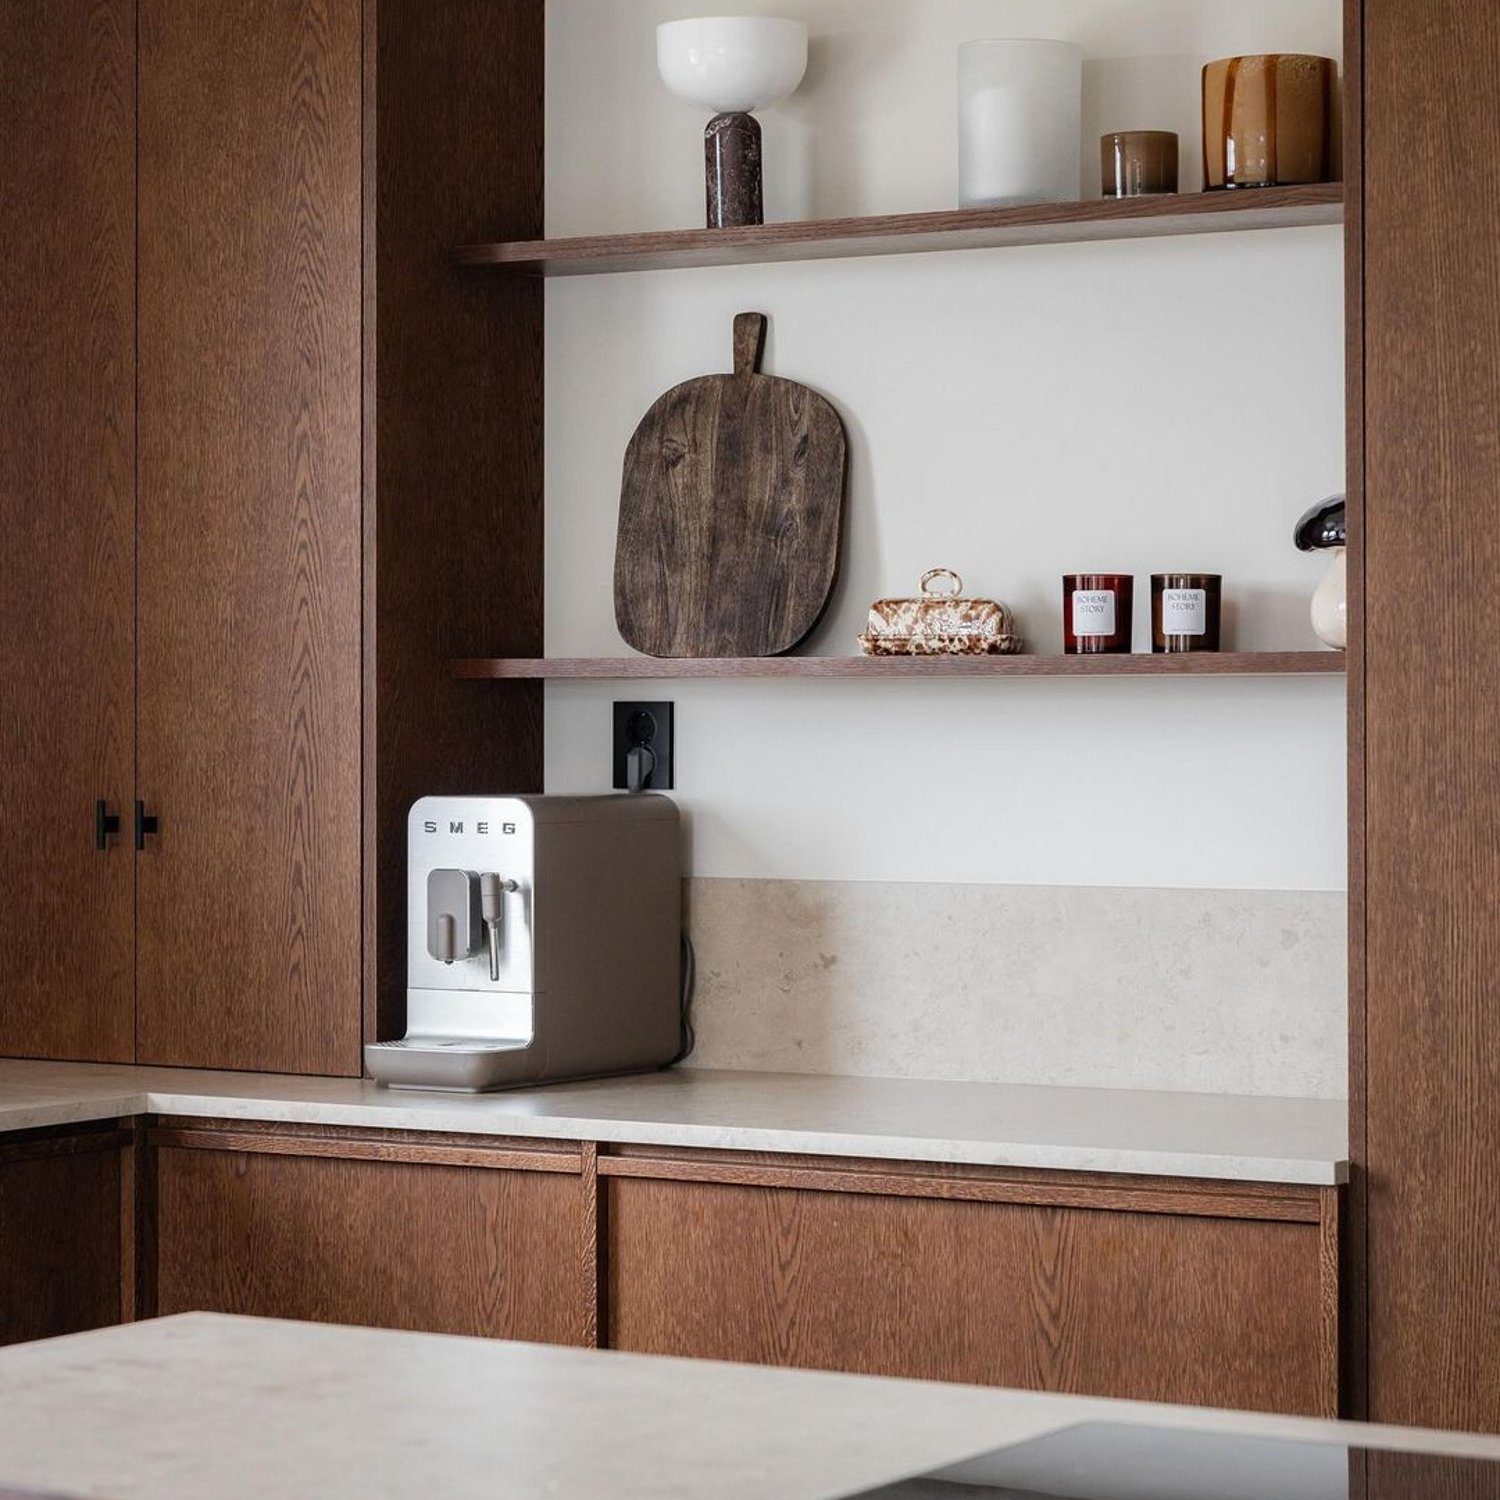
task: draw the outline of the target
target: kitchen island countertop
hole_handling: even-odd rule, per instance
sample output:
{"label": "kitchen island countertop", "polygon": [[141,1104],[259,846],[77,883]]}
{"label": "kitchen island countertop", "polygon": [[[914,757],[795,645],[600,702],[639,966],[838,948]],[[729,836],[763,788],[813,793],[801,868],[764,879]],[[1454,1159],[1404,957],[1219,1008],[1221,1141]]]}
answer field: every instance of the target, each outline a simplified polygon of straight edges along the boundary
{"label": "kitchen island countertop", "polygon": [[703,1070],[685,1067],[643,1075],[480,1095],[396,1092],[364,1080],[71,1063],[0,1061],[0,1133],[146,1114],[767,1152],[860,1157],[937,1163],[1315,1185],[1339,1184],[1347,1178],[1347,1106],[1334,1100]]}
{"label": "kitchen island countertop", "polygon": [[1372,1428],[1332,1422],[664,1358],[467,1338],[192,1314],[0,1349],[0,1486],[88,1500],[480,1500],[831,1500],[1083,1421],[1142,1422],[1243,1434],[1409,1448],[1468,1457],[1500,1457],[1500,1439]]}

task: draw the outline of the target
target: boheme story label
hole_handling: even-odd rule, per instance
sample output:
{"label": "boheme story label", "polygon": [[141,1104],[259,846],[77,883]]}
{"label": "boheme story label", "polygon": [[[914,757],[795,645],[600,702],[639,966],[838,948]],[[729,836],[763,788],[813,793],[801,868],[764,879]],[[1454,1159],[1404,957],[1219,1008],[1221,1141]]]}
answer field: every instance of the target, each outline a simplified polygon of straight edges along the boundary
{"label": "boheme story label", "polygon": [[1116,634],[1116,598],[1114,590],[1075,590],[1072,596],[1072,624],[1074,637],[1107,637]]}
{"label": "boheme story label", "polygon": [[1169,636],[1200,636],[1207,634],[1207,595],[1204,589],[1168,589],[1162,591],[1161,628],[1163,634]]}

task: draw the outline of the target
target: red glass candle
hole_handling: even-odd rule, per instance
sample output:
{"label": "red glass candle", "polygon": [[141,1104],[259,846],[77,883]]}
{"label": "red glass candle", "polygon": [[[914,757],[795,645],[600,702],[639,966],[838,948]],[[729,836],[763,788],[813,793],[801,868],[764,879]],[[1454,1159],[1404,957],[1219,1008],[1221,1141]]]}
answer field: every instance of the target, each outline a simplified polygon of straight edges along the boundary
{"label": "red glass candle", "polygon": [[1090,573],[1065,576],[1063,582],[1063,622],[1065,654],[1128,654],[1132,648],[1133,575]]}

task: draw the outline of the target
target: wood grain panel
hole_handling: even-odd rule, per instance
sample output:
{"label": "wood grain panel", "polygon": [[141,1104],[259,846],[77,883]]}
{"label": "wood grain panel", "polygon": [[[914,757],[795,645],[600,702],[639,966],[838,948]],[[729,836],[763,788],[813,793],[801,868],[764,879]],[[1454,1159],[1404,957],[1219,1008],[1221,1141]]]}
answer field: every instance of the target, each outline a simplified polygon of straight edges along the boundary
{"label": "wood grain panel", "polygon": [[348,1075],[360,1071],[361,231],[360,0],[140,0],[140,453],[139,794],[160,818],[160,832],[139,860],[139,1057],[157,1063]]}
{"label": "wood grain panel", "polygon": [[1500,1002],[1500,660],[1499,532],[1494,525],[1500,480],[1500,98],[1500,9],[1490,0],[1365,0],[1364,391],[1365,395],[1366,1021],[1369,1417],[1376,1421],[1500,1431],[1500,1053],[1494,1033]]}
{"label": "wood grain panel", "polygon": [[0,1158],[0,1345],[53,1336],[116,1323],[121,1314],[121,1132],[111,1129],[71,1136],[39,1131],[34,1139],[8,1142]]}
{"label": "wood grain panel", "polygon": [[599,1347],[608,1328],[607,1302],[606,1298],[608,1242],[607,1186],[599,1176],[599,1148],[597,1142],[585,1142],[582,1147],[581,1176],[583,1245],[581,1261],[582,1291],[586,1311],[583,1343],[588,1347]]}
{"label": "wood grain panel", "polygon": [[157,1305],[160,1313],[200,1310],[564,1343],[584,1342],[588,1310],[580,1296],[581,1200],[577,1176],[459,1167],[163,1148],[157,1152]]}
{"label": "wood grain panel", "polygon": [[122,1143],[120,1157],[120,1320],[125,1323],[155,1316],[155,1154],[150,1148],[147,1117],[137,1117],[128,1122],[127,1139]]}
{"label": "wood grain panel", "polygon": [[608,1188],[610,1346],[641,1351],[1278,1411],[1328,1414],[1337,1408],[1331,1361],[1320,1355],[1319,1233],[1316,1226],[994,1204],[893,1199],[865,1195],[615,1178]]}
{"label": "wood grain panel", "polygon": [[106,854],[94,850],[94,800],[105,797],[116,814],[127,804],[134,776],[134,516],[135,116],[133,0],[7,0],[0,10],[0,314],[4,347],[0,359],[0,521],[7,548],[5,584],[0,593],[0,785],[5,807],[5,858],[0,871],[0,1054],[95,1061],[133,1060],[133,870],[127,842],[117,837]]}
{"label": "wood grain panel", "polygon": [[475,652],[535,654],[542,648],[542,293],[541,286],[454,269],[451,247],[469,238],[537,235],[542,226],[543,0],[368,0],[366,11],[366,670],[366,1027],[371,1039],[403,1034],[405,995],[406,812],[419,796],[537,792],[542,788],[542,696],[537,683],[494,688],[452,681],[446,660]]}
{"label": "wood grain panel", "polygon": [[1346,201],[1345,256],[1346,356],[1345,360],[1348,617],[1347,739],[1348,907],[1348,1069],[1350,1182],[1345,1198],[1344,1262],[1341,1271],[1343,1380],[1348,1417],[1364,1419],[1367,1402],[1365,1363],[1365,929],[1367,918],[1365,888],[1365,696],[1364,293],[1364,0],[1344,0],[1343,154]]}
{"label": "wood grain panel", "polygon": [[630,1153],[602,1156],[596,1169],[602,1175],[755,1186],[804,1188],[833,1192],[1061,1207],[1127,1209],[1133,1212],[1322,1223],[1329,1203],[1337,1208],[1338,1190],[1279,1185],[1248,1184],[1061,1172],[1036,1172],[852,1159],[741,1155],[685,1150],[674,1152],[635,1147]]}
{"label": "wood grain panel", "polygon": [[1370,1450],[1350,1457],[1356,1471],[1351,1476],[1351,1496],[1361,1500],[1500,1500],[1500,1473],[1493,1461],[1420,1454]]}
{"label": "wood grain panel", "polygon": [[167,1136],[192,1137],[195,1142],[218,1133],[232,1136],[235,1150],[281,1150],[288,1146],[337,1146],[400,1150],[404,1160],[420,1161],[456,1148],[471,1151],[491,1159],[499,1153],[526,1157],[528,1166],[537,1170],[580,1170],[580,1143],[563,1139],[477,1134],[471,1132],[381,1128],[365,1126],[173,1115],[151,1127],[151,1141],[162,1142]]}
{"label": "wood grain panel", "polygon": [[580,1152],[552,1149],[530,1150],[523,1141],[510,1146],[472,1137],[462,1140],[389,1139],[389,1132],[347,1132],[316,1134],[294,1127],[276,1131],[247,1131],[229,1125],[219,1128],[189,1128],[159,1127],[149,1132],[152,1144],[192,1149],[229,1150],[261,1154],[458,1166],[477,1166],[578,1175],[581,1170]]}

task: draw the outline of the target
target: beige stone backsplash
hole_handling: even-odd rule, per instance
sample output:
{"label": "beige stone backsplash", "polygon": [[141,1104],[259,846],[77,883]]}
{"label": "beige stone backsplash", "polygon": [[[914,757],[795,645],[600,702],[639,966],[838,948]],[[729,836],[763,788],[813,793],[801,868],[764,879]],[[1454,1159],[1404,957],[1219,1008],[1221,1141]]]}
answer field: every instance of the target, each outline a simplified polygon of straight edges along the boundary
{"label": "beige stone backsplash", "polygon": [[697,956],[694,1066],[741,1069],[1337,1098],[1346,1092],[1346,898],[1343,893],[693,879],[687,882],[688,921]]}

